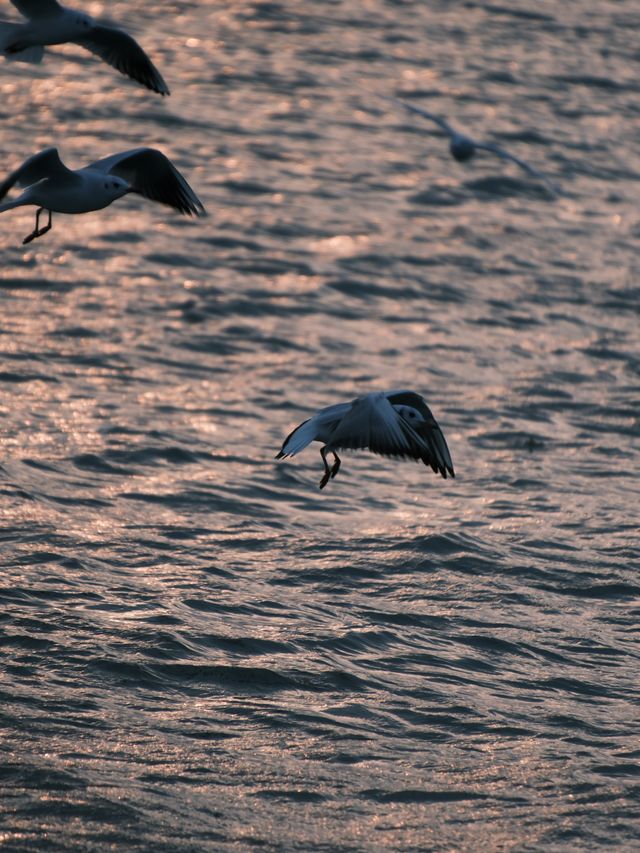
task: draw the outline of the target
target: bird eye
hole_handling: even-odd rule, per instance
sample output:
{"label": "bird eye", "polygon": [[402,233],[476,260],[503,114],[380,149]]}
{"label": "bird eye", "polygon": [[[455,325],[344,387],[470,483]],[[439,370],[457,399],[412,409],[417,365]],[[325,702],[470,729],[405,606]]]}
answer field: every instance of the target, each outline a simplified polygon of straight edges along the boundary
{"label": "bird eye", "polygon": [[113,188],[118,188],[118,186],[119,186],[117,182],[113,182],[113,185],[112,183]]}

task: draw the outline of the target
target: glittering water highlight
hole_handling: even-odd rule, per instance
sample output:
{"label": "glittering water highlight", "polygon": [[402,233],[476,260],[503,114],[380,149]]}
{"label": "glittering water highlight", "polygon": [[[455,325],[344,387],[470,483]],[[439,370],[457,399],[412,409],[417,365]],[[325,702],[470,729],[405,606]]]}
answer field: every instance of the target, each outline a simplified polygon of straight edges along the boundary
{"label": "glittering water highlight", "polygon": [[[50,234],[22,248],[34,214],[27,210],[2,214],[0,402],[2,755],[0,836],[6,850],[350,850],[634,850],[640,842],[638,465],[640,460],[638,317],[638,54],[632,38],[640,19],[633,3],[501,5],[385,2],[293,2],[110,4],[109,12],[143,43],[172,89],[171,98],[156,98],[74,47],[55,48],[40,67],[1,65],[4,168],[53,143],[72,167],[143,143],[167,152],[207,206],[209,219],[192,222],[131,196],[105,212],[59,219]],[[448,439],[457,479],[438,480],[421,466],[356,453],[326,490],[319,492],[316,452],[283,464],[273,460],[286,433],[317,409],[368,391],[406,386],[423,393]],[[380,101],[375,92],[406,98],[529,161],[563,188],[557,200],[521,171],[489,156],[458,165],[434,129]]]}

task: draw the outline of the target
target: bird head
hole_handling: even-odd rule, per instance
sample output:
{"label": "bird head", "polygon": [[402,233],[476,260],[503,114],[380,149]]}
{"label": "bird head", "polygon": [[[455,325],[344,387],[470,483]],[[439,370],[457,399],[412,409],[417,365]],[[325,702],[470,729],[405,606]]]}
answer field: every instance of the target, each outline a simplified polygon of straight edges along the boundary
{"label": "bird head", "polygon": [[410,406],[406,405],[395,405],[394,408],[403,419],[409,423],[415,426],[421,423],[424,423],[424,418],[417,410]]}
{"label": "bird head", "polygon": [[105,193],[114,200],[119,198],[132,191],[132,189],[128,182],[117,176],[109,175],[105,175],[102,182]]}
{"label": "bird head", "polygon": [[451,137],[450,146],[450,154],[459,162],[464,162],[469,160],[474,156],[476,149],[474,142],[469,138],[460,134],[455,134]]}
{"label": "bird head", "polygon": [[86,33],[94,24],[93,19],[88,15],[78,12],[73,12],[73,22],[77,29],[81,33]]}

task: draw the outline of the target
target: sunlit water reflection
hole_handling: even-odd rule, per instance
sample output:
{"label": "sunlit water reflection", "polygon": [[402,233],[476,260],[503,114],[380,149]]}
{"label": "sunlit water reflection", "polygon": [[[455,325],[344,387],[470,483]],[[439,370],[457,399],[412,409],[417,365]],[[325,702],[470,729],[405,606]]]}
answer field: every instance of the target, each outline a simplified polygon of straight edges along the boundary
{"label": "sunlit water reflection", "polygon": [[[637,250],[640,147],[637,136],[638,10],[631,2],[498,6],[376,2],[292,3],[157,3],[146,11],[118,2],[108,8],[148,49],[173,90],[170,99],[155,98],[77,48],[56,48],[40,67],[1,64],[5,170],[52,143],[72,168],[144,143],[172,156],[210,210],[208,220],[190,222],[146,201],[126,198],[103,212],[55,219],[52,232],[25,248],[19,242],[32,228],[33,210],[25,208],[0,216],[2,321],[0,345],[3,702],[2,837],[7,849],[229,850],[250,848],[326,850],[635,849],[640,842],[638,787],[638,466],[640,459]],[[290,462],[273,461],[286,432],[316,409],[367,390],[408,386],[424,394],[447,435],[458,477],[446,483],[411,463],[347,454],[339,477],[320,493],[318,445]],[[376,92],[407,97],[480,136],[492,137],[549,174],[565,191],[556,201],[527,176],[491,157],[457,165],[434,129],[376,98]]]}

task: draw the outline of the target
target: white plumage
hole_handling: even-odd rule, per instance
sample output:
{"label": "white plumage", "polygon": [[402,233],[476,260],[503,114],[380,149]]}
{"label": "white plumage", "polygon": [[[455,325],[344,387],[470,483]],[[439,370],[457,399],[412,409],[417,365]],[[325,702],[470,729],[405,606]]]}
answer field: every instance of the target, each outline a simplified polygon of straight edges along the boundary
{"label": "white plumage", "polygon": [[449,149],[452,156],[459,162],[465,162],[471,159],[478,150],[483,150],[494,154],[503,160],[511,161],[532,176],[542,181],[553,195],[558,195],[560,191],[543,173],[526,162],[493,143],[487,142],[477,142],[468,136],[457,131],[443,118],[398,98],[382,96],[386,99],[396,103],[409,112],[419,115],[435,123],[449,136]]}
{"label": "white plumage", "polygon": [[[63,164],[56,148],[49,148],[29,158],[0,184],[0,201],[15,184],[27,188],[17,199],[0,205],[0,212],[27,205],[37,205],[36,228],[22,241],[27,244],[51,229],[52,212],[78,214],[101,209],[128,193],[138,193],[151,200],[166,204],[186,215],[205,215],[204,207],[184,178],[167,157],[157,149],[141,148],[119,153],[93,163],[75,172]],[[47,226],[39,229],[39,217],[43,211],[50,213]]]}
{"label": "white plumage", "polygon": [[36,63],[42,60],[45,46],[67,43],[75,43],[85,48],[122,73],[161,95],[169,95],[169,89],[161,75],[139,44],[128,34],[119,28],[100,24],[87,15],[64,7],[54,0],[10,0],[27,21],[23,23],[0,22],[0,50],[7,59]]}
{"label": "white plumage", "polygon": [[[341,463],[336,451],[340,449],[366,449],[381,455],[410,458],[421,461],[445,478],[455,476],[452,460],[442,431],[422,397],[414,391],[401,390],[386,392],[373,392],[346,403],[334,405],[320,410],[313,417],[296,427],[284,441],[276,459],[294,456],[315,440],[324,444],[320,451],[324,467],[324,473],[320,483],[321,490],[338,473]],[[326,460],[327,451],[333,454],[334,462],[331,467]]]}

